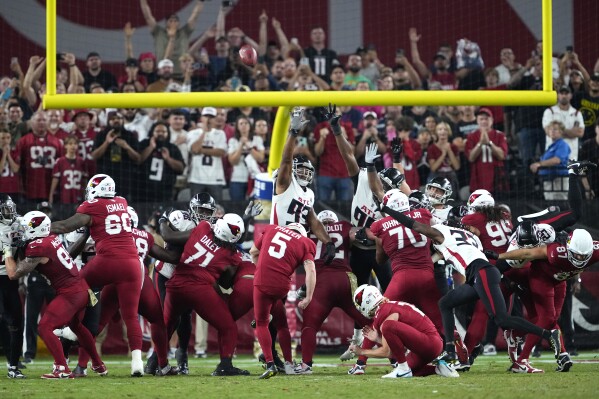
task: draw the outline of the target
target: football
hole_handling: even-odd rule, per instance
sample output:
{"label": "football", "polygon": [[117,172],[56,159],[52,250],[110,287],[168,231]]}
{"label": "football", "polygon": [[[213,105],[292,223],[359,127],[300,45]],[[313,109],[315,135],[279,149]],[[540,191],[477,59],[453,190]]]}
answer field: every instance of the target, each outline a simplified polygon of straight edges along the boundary
{"label": "football", "polygon": [[258,56],[256,50],[251,46],[247,44],[246,44],[239,49],[239,55],[241,60],[244,64],[248,66],[252,66],[256,65]]}

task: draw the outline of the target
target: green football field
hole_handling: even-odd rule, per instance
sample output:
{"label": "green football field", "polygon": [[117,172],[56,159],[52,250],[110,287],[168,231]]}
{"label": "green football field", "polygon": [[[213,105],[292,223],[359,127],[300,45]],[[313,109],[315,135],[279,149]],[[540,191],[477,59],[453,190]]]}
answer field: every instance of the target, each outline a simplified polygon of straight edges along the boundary
{"label": "green football field", "polygon": [[539,359],[533,359],[533,365],[545,370],[545,374],[513,374],[505,371],[509,364],[506,353],[500,353],[496,356],[480,356],[471,371],[461,374],[459,378],[443,378],[436,375],[422,378],[396,379],[380,379],[392,369],[379,360],[372,360],[364,376],[351,376],[347,374],[350,363],[341,364],[335,356],[316,356],[313,375],[293,376],[278,375],[268,380],[259,380],[262,369],[256,360],[247,356],[240,356],[233,361],[236,366],[250,370],[251,377],[214,377],[210,376],[218,361],[215,357],[205,359],[190,359],[190,376],[130,378],[130,364],[124,356],[110,356],[103,358],[109,370],[109,376],[100,377],[92,373],[88,377],[71,380],[42,380],[40,375],[51,370],[51,358],[38,359],[24,371],[28,378],[21,380],[0,379],[0,398],[59,398],[63,399],[76,398],[90,399],[95,398],[274,398],[282,397],[306,399],[316,397],[339,398],[466,398],[486,399],[505,398],[514,399],[521,398],[564,399],[597,397],[599,390],[599,351],[582,353],[574,359],[574,364],[569,373],[555,373],[555,360],[550,355],[544,355]]}

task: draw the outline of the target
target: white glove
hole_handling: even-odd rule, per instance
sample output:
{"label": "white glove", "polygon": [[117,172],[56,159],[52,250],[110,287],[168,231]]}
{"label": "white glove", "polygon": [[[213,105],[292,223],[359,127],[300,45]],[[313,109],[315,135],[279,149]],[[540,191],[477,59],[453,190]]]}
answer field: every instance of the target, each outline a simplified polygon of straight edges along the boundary
{"label": "white glove", "polygon": [[252,217],[252,218],[257,216],[260,215],[263,209],[261,202],[257,200],[251,200],[245,210],[244,215]]}
{"label": "white glove", "polygon": [[295,107],[291,112],[290,133],[297,135],[304,127],[309,121],[303,119],[304,114],[304,110],[300,107]]}
{"label": "white glove", "polygon": [[376,159],[376,158],[380,157],[380,154],[378,154],[378,146],[376,143],[372,143],[367,146],[365,153],[365,161],[367,165],[373,165]]}

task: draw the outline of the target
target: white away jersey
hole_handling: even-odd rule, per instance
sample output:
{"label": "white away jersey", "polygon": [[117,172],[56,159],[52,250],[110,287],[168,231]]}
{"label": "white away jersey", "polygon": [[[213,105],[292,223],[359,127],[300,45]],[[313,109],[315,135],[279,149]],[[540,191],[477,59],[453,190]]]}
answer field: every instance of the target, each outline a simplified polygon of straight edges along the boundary
{"label": "white away jersey", "polygon": [[[196,154],[191,156],[191,163],[188,182],[196,184],[217,185],[225,186],[225,181],[224,170],[222,161],[222,157],[200,154]],[[226,134],[221,130],[214,129],[204,134],[203,148],[209,148],[227,150]],[[203,132],[202,129],[196,129],[188,132],[187,141],[190,148]]]}
{"label": "white away jersey", "polygon": [[450,261],[456,268],[459,272],[465,275],[464,270],[476,259],[488,260],[482,251],[483,247],[481,242],[475,234],[465,230],[441,224],[437,224],[432,227],[442,233],[445,241],[441,244],[434,244],[434,248],[443,255],[446,261]]}
{"label": "white away jersey", "polygon": [[276,178],[273,187],[273,192],[271,214],[270,219],[270,223],[275,225],[284,226],[290,223],[301,223],[308,232],[309,230],[307,218],[309,211],[313,208],[315,200],[313,191],[309,187],[302,188],[293,173],[289,187],[281,194],[276,195],[274,191],[276,188]]}
{"label": "white away jersey", "polygon": [[382,215],[378,210],[375,202],[373,198],[373,194],[369,186],[368,179],[368,175],[366,169],[362,168],[359,173],[357,186],[355,192],[352,202],[351,211],[351,221],[352,225],[359,228],[364,227],[369,227],[373,221],[381,219]]}
{"label": "white away jersey", "polygon": [[[95,256],[96,252],[95,246],[95,242],[90,236],[87,240],[82,251],[74,260],[79,272],[90,259],[91,257]],[[85,227],[83,227],[63,235],[63,240],[65,248],[67,248],[78,240],[85,232]]]}

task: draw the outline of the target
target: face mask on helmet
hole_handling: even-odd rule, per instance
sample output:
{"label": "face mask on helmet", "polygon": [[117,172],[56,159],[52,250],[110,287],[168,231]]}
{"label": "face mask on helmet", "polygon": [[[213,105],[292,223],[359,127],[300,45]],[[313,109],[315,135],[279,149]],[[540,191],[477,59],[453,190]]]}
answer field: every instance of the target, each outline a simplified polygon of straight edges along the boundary
{"label": "face mask on helmet", "polygon": [[408,212],[410,209],[410,205],[408,197],[404,193],[397,189],[392,189],[385,193],[383,200],[383,204],[384,204],[391,209],[400,212]]}
{"label": "face mask on helmet", "polygon": [[381,171],[378,174],[382,184],[384,192],[389,191],[393,189],[400,189],[401,185],[405,179],[405,176],[398,170],[394,168],[386,168]]}
{"label": "face mask on helmet", "polygon": [[380,292],[376,287],[367,284],[363,284],[357,288],[354,294],[354,303],[357,309],[366,317],[371,318],[374,316],[375,310],[384,298]]}
{"label": "face mask on helmet", "polygon": [[574,267],[581,268],[587,265],[593,254],[594,248],[593,249],[594,244],[591,235],[586,230],[580,229],[576,229],[571,234],[566,246],[568,259]]}
{"label": "face mask on helmet", "polygon": [[217,220],[212,225],[212,229],[216,238],[224,242],[231,243],[235,243],[239,241],[243,235],[245,230],[243,221],[241,217],[235,214],[228,213],[223,216],[223,217]]}
{"label": "face mask on helmet", "polygon": [[130,217],[132,227],[136,228],[138,227],[139,219],[138,215],[133,207],[129,206],[127,207],[127,211]]}
{"label": "face mask on helmet", "polygon": [[16,217],[16,205],[13,201],[11,197],[6,194],[0,194],[0,223],[7,225],[9,225],[13,223]]}
{"label": "face mask on helmet", "polygon": [[468,207],[461,205],[451,208],[448,213],[447,219],[444,224],[451,227],[464,228],[463,224],[461,223],[462,217],[468,213]]}
{"label": "face mask on helmet", "polygon": [[416,190],[412,192],[409,196],[409,202],[411,210],[420,209],[424,209],[431,210],[432,206],[428,196],[421,192]]}
{"label": "face mask on helmet", "polygon": [[113,179],[109,176],[105,174],[97,174],[90,179],[87,184],[86,189],[85,199],[89,201],[98,198],[112,198],[116,195],[115,188],[115,183]]}
{"label": "face mask on helmet", "polygon": [[51,222],[49,218],[42,212],[38,211],[31,211],[26,214],[19,220],[22,232],[23,240],[28,241],[39,238],[43,238],[49,236],[50,232],[50,228]]}
{"label": "face mask on helmet", "polygon": [[516,242],[520,248],[529,248],[536,247],[539,243],[537,228],[536,224],[530,220],[526,220],[521,223],[518,227],[516,231]]}
{"label": "face mask on helmet", "polygon": [[336,223],[338,222],[338,218],[336,214],[332,211],[329,210],[325,210],[320,212],[317,216],[318,220],[322,223],[324,224],[331,223]]}
{"label": "face mask on helmet", "polygon": [[425,192],[429,198],[432,205],[445,204],[451,197],[453,191],[452,190],[451,184],[448,179],[441,177],[435,177],[426,185]]}
{"label": "face mask on helmet", "polygon": [[302,187],[306,187],[312,182],[314,175],[315,170],[313,166],[309,160],[303,156],[298,156],[293,159],[293,163],[292,167],[293,169],[293,173],[298,182]]}
{"label": "face mask on helmet", "polygon": [[210,221],[214,216],[216,212],[216,202],[210,194],[204,192],[195,195],[190,201],[189,205],[190,213],[192,219],[196,224],[203,220]]}

